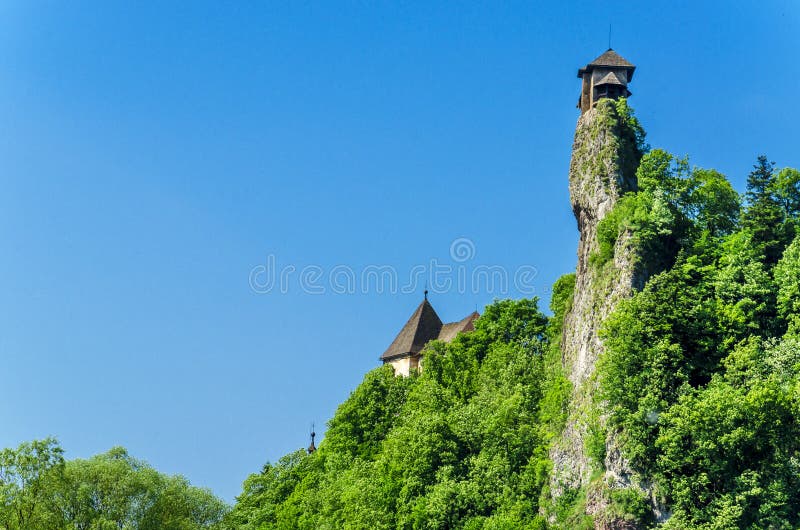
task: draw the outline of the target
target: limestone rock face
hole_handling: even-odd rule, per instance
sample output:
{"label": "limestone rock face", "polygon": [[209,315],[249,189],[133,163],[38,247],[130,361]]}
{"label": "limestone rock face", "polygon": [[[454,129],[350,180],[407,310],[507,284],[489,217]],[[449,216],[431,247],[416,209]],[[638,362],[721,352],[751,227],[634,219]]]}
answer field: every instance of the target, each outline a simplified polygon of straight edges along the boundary
{"label": "limestone rock face", "polygon": [[591,414],[597,384],[593,377],[597,360],[604,348],[599,333],[602,322],[620,301],[642,287],[646,278],[636,265],[640,262],[630,233],[623,233],[617,240],[612,261],[601,265],[591,258],[599,249],[597,237],[598,224],[612,209],[622,195],[636,189],[636,171],[641,155],[637,147],[635,136],[612,100],[601,100],[598,105],[582,115],[577,124],[570,167],[569,182],[571,201],[580,234],[576,280],[572,308],[565,317],[562,340],[562,362],[573,388],[566,427],[552,449],[553,473],[551,479],[551,493],[555,499],[568,490],[586,488],[586,512],[596,516],[596,528],[629,528],[628,522],[608,520],[601,515],[608,503],[602,492],[614,487],[628,487],[631,483],[631,471],[619,452],[613,436],[606,441],[605,463],[593,462],[587,454],[586,443],[591,421],[605,423],[604,414]]}
{"label": "limestone rock face", "polygon": [[613,270],[592,268],[590,261],[591,255],[598,251],[597,226],[624,193],[636,190],[636,170],[640,157],[633,137],[625,131],[612,100],[602,100],[598,105],[581,116],[577,125],[570,168],[569,181],[571,202],[580,233],[575,293],[571,312],[566,317],[562,344],[565,365],[568,369],[572,383],[578,388],[591,373],[602,346],[598,337],[599,325],[614,307],[619,299],[630,295],[634,286],[634,260],[625,236],[619,239]]}

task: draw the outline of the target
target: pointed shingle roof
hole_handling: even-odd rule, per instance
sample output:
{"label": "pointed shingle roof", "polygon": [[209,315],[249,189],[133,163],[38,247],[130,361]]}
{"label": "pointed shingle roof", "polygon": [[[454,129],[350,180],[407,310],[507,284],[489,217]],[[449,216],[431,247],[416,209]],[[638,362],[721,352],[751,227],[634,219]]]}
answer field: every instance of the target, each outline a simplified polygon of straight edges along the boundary
{"label": "pointed shingle roof", "polygon": [[380,358],[385,361],[410,354],[418,354],[428,342],[438,337],[443,325],[438,315],[426,298],[417,308],[398,334],[393,342]]}
{"label": "pointed shingle roof", "polygon": [[610,48],[587,65],[589,66],[602,66],[625,67],[635,67],[634,65],[622,57],[615,51]]}
{"label": "pointed shingle roof", "polygon": [[578,71],[578,77],[581,77],[585,72],[589,72],[598,67],[624,68],[628,69],[628,81],[632,80],[633,72],[636,67],[617,53],[617,52],[610,48],[608,50],[589,63],[586,67],[582,68]]}

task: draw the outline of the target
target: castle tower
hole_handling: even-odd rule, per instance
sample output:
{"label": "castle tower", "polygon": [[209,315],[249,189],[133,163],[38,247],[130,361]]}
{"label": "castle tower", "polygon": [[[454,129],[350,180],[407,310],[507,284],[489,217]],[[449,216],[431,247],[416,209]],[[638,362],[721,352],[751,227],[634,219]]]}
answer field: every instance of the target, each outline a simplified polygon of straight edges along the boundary
{"label": "castle tower", "polygon": [[474,322],[480,315],[475,311],[460,321],[444,324],[428,300],[426,290],[425,297],[380,359],[383,363],[392,365],[396,375],[408,376],[412,370],[416,370],[421,368],[422,353],[427,343],[433,340],[440,340],[448,343],[455,338],[458,333],[472,331]]}
{"label": "castle tower", "polygon": [[582,87],[577,106],[584,113],[593,107],[599,100],[604,98],[617,99],[621,97],[628,97],[632,94],[627,87],[633,76],[635,66],[619,55],[610,47],[607,51],[578,71],[578,77],[582,79]]}

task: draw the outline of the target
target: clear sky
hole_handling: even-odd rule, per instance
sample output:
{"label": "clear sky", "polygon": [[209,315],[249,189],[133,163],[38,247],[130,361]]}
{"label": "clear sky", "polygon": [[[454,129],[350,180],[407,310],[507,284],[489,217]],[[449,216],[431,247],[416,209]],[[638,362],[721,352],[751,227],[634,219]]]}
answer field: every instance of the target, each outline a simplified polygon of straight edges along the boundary
{"label": "clear sky", "polygon": [[[575,70],[606,50],[610,22],[613,48],[637,65],[630,101],[648,132],[649,143],[726,173],[740,190],[757,154],[765,153],[780,166],[800,166],[800,1],[475,3],[383,2],[0,2],[0,426],[0,447],[48,435],[57,435],[70,457],[86,457],[120,444],[166,473],[180,473],[231,501],[248,473],[307,443],[309,424],[315,420],[318,432],[381,354],[421,299],[424,282],[397,293],[359,284],[354,292],[338,293],[329,282],[333,270],[358,276],[370,265],[391,265],[404,285],[416,266],[436,263],[470,275],[482,264],[527,271],[525,288],[493,289],[484,284],[436,288],[430,299],[445,321],[458,319],[495,298],[535,292],[546,301],[553,280],[574,268],[577,231],[568,203],[567,175],[579,85]],[[310,273],[266,292],[266,268]]]}

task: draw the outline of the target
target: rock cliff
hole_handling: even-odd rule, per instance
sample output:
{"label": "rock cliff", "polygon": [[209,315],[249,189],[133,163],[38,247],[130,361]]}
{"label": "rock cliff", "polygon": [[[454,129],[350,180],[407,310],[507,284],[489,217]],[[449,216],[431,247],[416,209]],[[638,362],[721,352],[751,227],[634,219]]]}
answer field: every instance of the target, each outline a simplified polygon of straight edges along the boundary
{"label": "rock cliff", "polygon": [[600,101],[597,106],[581,115],[576,128],[569,174],[571,202],[580,233],[576,281],[571,309],[565,317],[562,340],[562,360],[564,370],[573,386],[566,426],[551,450],[552,467],[551,492],[555,500],[566,493],[581,490],[585,496],[584,513],[595,516],[596,528],[629,528],[620,521],[613,522],[604,513],[608,488],[630,486],[632,474],[619,452],[613,434],[606,438],[603,463],[587,449],[593,432],[603,432],[604,414],[595,399],[597,385],[594,376],[597,360],[604,348],[599,333],[602,322],[621,300],[629,296],[643,285],[645,278],[638,266],[640,260],[630,234],[624,232],[617,240],[613,259],[601,264],[596,256],[599,250],[597,234],[598,224],[612,209],[623,194],[636,190],[636,170],[641,156],[625,105],[609,99]]}

